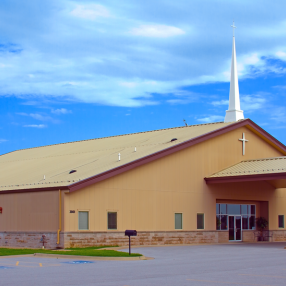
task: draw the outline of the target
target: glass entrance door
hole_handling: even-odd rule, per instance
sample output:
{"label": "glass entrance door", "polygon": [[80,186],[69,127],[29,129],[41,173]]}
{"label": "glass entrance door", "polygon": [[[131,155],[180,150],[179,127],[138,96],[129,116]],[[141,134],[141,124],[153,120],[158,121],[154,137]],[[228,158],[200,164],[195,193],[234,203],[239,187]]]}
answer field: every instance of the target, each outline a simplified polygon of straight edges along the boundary
{"label": "glass entrance door", "polygon": [[228,216],[229,222],[229,241],[242,241],[242,220],[241,216],[237,215],[230,215]]}

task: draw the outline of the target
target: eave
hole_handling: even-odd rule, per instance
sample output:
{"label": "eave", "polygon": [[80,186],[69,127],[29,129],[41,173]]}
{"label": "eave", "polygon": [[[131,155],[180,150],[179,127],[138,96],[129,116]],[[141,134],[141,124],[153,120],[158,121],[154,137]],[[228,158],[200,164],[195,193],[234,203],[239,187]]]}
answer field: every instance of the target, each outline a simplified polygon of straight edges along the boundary
{"label": "eave", "polygon": [[0,191],[0,195],[4,194],[19,193],[36,192],[45,192],[52,191],[65,190],[69,190],[69,187],[67,186],[56,186],[56,187],[38,188],[32,188],[20,189],[8,190]]}
{"label": "eave", "polygon": [[204,178],[207,184],[215,184],[228,183],[241,182],[260,181],[268,181],[285,180],[286,183],[286,172],[282,173],[273,173],[263,174],[243,175],[235,176],[215,177],[210,177]]}

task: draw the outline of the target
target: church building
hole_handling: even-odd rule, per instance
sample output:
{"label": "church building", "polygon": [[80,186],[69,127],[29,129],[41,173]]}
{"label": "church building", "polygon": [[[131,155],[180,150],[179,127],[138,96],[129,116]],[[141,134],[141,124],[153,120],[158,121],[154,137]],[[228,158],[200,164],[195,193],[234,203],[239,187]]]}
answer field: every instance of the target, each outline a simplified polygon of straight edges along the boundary
{"label": "church building", "polygon": [[46,246],[50,248],[63,247],[75,247],[101,245],[126,245],[129,239],[123,235],[126,229],[136,229],[139,235],[132,238],[132,243],[138,245],[155,245],[205,243],[252,242],[257,241],[256,218],[263,217],[268,221],[269,241],[286,241],[286,235],[284,219],[286,213],[286,146],[249,119],[245,119],[240,107],[235,45],[235,37],[233,42],[229,105],[224,122],[220,122],[173,128],[40,147],[15,151],[0,156],[0,247],[27,247],[40,248],[42,235],[46,236]]}

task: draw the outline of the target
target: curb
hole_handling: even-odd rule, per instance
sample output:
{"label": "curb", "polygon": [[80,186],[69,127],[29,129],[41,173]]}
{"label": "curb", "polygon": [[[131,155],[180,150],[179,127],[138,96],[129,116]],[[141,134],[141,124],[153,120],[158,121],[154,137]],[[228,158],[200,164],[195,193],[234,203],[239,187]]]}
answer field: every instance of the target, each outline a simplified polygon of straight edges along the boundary
{"label": "curb", "polygon": [[144,255],[136,257],[111,257],[91,256],[87,256],[69,255],[65,255],[49,254],[39,253],[35,253],[34,256],[35,257],[51,258],[62,259],[75,259],[94,260],[113,261],[129,261],[148,260],[155,259],[150,257],[145,257]]}

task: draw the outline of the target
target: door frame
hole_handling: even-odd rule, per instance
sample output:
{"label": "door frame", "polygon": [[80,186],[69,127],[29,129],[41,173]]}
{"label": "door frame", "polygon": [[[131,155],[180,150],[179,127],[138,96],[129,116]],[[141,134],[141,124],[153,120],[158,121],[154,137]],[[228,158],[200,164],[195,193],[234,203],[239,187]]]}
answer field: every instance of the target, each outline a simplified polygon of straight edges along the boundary
{"label": "door frame", "polygon": [[[237,242],[242,241],[242,215],[228,215],[228,220],[229,232],[230,230],[230,217],[234,217],[234,237],[235,239],[233,240],[229,240],[229,242]],[[236,225],[236,221],[235,217],[239,217],[238,216],[240,217],[240,225],[241,239],[239,240],[236,239],[236,228],[237,229]]]}

